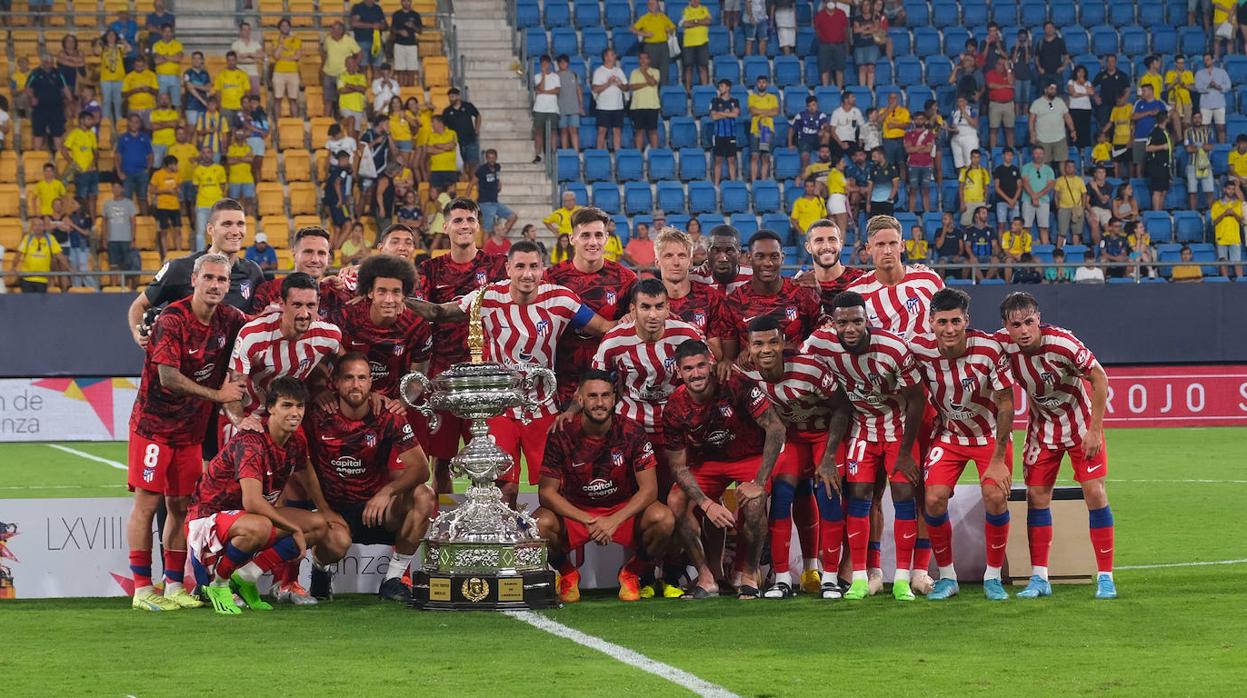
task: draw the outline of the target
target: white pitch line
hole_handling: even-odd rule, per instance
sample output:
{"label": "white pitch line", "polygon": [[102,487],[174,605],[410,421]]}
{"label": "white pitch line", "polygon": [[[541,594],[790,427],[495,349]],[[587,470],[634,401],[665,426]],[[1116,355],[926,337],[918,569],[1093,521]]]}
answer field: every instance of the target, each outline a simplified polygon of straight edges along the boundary
{"label": "white pitch line", "polygon": [[128,471],[128,467],[124,464],[108,459],[75,449],[57,444],[44,444],[50,447],[82,458],[98,462],[123,471]]}
{"label": "white pitch line", "polygon": [[117,488],[127,487],[126,485],[114,484],[107,484],[103,485],[30,485],[8,486],[0,486],[0,490],[32,490],[55,489],[74,489]]}
{"label": "white pitch line", "polygon": [[1233,560],[1209,561],[1174,563],[1168,563],[1145,565],[1121,566],[1116,566],[1113,570],[1141,570],[1171,568],[1194,567],[1225,565],[1243,564],[1247,564],[1247,559],[1235,559]]}
{"label": "white pitch line", "polygon": [[509,611],[505,614],[541,630],[602,653],[618,661],[652,674],[686,689],[699,696],[718,698],[739,698],[738,695],[721,686],[706,681],[692,674],[653,659],[632,650],[577,630],[529,611]]}

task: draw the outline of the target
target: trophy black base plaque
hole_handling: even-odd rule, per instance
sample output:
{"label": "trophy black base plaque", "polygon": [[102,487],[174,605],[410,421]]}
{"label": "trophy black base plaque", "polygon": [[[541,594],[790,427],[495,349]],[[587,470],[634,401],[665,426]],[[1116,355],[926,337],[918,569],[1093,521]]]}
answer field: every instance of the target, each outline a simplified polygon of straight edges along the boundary
{"label": "trophy black base plaque", "polygon": [[557,598],[554,571],[544,570],[509,574],[435,573],[417,572],[413,577],[414,598],[411,607],[422,610],[475,610],[498,611],[555,608],[560,605]]}

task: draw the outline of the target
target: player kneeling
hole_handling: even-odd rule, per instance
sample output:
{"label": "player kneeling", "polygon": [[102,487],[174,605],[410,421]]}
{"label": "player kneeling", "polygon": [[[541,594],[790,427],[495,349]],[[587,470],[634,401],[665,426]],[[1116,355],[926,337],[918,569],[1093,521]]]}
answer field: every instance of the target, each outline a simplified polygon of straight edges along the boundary
{"label": "player kneeling", "polygon": [[[330,531],[347,526],[343,520],[330,509],[308,464],[308,442],[299,430],[308,398],[307,388],[297,379],[284,376],[273,381],[266,402],[268,416],[263,431],[243,431],[229,441],[208,466],[195,491],[188,514],[187,537],[197,580],[217,613],[231,615],[241,613],[233,599],[236,592],[252,610],[272,610],[272,606],[261,600],[256,584],[261,574],[302,555],[304,550],[312,546],[314,561],[322,565],[338,560],[322,545]],[[291,478],[301,483],[319,512],[273,506]]]}
{"label": "player kneeling", "polygon": [[[332,400],[323,400],[314,405],[306,425],[313,466],[329,506],[343,516],[347,526],[332,528],[323,545],[334,559],[340,559],[353,543],[395,545],[395,552],[378,593],[382,598],[406,603],[412,599],[411,591],[401,578],[425,534],[437,502],[433,490],[425,484],[429,478],[428,461],[404,415],[373,409],[369,360],[363,353],[350,353],[339,359],[333,374]],[[318,598],[332,597],[332,579],[329,569],[315,561],[311,593]]]}
{"label": "player kneeling", "polygon": [[591,541],[603,546],[615,542],[625,547],[628,560],[618,574],[620,601],[640,600],[640,575],[655,566],[650,556],[664,556],[672,539],[675,521],[667,506],[657,501],[656,456],[643,428],[630,420],[614,418],[616,392],[609,372],[591,369],[583,374],[575,395],[581,413],[553,428],[545,448],[539,485],[540,509],[535,513],[541,536],[550,545],[552,561],[559,571],[558,593],[561,601],[568,603],[579,601],[579,572],[568,560],[568,554]]}

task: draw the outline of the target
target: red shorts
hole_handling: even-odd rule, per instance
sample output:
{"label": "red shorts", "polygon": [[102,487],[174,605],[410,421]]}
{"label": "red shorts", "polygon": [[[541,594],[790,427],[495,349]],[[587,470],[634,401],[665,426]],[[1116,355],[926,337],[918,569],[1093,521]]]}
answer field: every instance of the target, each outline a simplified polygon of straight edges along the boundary
{"label": "red shorts", "polygon": [[[907,483],[905,476],[895,472],[896,461],[900,452],[900,441],[880,442],[869,442],[863,439],[854,439],[849,445],[846,459],[847,479],[849,483],[875,483],[881,470],[886,473],[890,482]],[[912,451],[915,462],[919,462],[919,448],[916,439]]]}
{"label": "red shorts", "polygon": [[1024,478],[1026,486],[1038,486],[1051,487],[1055,484],[1063,456],[1068,453],[1074,472],[1074,480],[1080,483],[1107,476],[1107,457],[1106,448],[1101,448],[1095,458],[1089,460],[1085,457],[1081,443],[1070,448],[1058,447],[1052,448],[1044,447],[1037,444],[1028,444],[1024,451]]}
{"label": "red shorts", "polygon": [[[569,550],[575,550],[589,543],[590,539],[587,526],[579,521],[569,518],[562,518],[562,522]],[[638,537],[639,531],[640,516],[635,516],[629,521],[623,522],[615,531],[612,537],[614,542],[626,548],[632,547],[634,540]],[[617,505],[608,507],[580,507],[583,511],[596,517],[610,516],[626,506],[628,502],[624,502]]]}
{"label": "red shorts", "polygon": [[528,484],[538,485],[549,429],[558,415],[554,414],[532,419],[527,425],[519,419],[506,414],[488,419],[489,433],[502,451],[510,455],[515,465],[497,479],[501,482],[518,483],[521,464],[521,453],[528,468]]}
{"label": "red shorts", "polygon": [[[916,457],[920,464],[926,460],[928,451],[935,443],[935,436],[939,421],[939,412],[929,400],[929,397],[924,397],[926,400],[920,430],[915,440],[918,449]],[[924,388],[924,396],[928,395]]]}
{"label": "red shorts", "polygon": [[[210,516],[186,521],[186,527],[188,548],[194,557],[200,561],[209,570],[214,569],[216,561],[231,538],[229,531],[236,521],[249,512],[242,510],[225,510]],[[268,541],[255,552],[272,546],[283,533],[275,525],[271,531]]]}
{"label": "red shorts", "polygon": [[132,431],[129,436],[128,459],[128,484],[130,491],[140,489],[170,496],[189,496],[193,494],[198,480],[203,471],[202,445],[198,443],[182,446],[170,446],[139,435]]}
{"label": "red shorts", "polygon": [[[826,448],[827,436],[825,432],[799,432],[790,432],[773,470],[773,476],[785,475],[803,479],[813,478]],[[837,458],[837,463],[843,463],[842,459]],[[841,449],[845,448],[842,441]]]}
{"label": "red shorts", "polygon": [[461,440],[465,444],[471,439],[470,420],[462,419],[448,412],[437,412],[439,422],[437,430],[429,430],[427,418],[411,409],[408,413],[408,418],[414,429],[428,456],[443,459],[450,459],[459,453]]}
{"label": "red shorts", "polygon": [[[734,461],[705,461],[692,470],[695,480],[704,494],[713,501],[719,501],[731,484],[753,481],[756,477],[762,462],[762,455],[757,455]],[[769,492],[769,482],[767,488]]]}
{"label": "red shorts", "polygon": [[[995,449],[994,440],[990,440],[988,444],[980,446],[966,446],[940,441],[933,444],[928,453],[924,468],[925,472],[924,481],[927,486],[942,485],[951,488],[955,486],[968,462],[974,460],[981,480],[984,473],[988,467]],[[1013,460],[1011,443],[1005,451],[1005,461],[1011,469]]]}

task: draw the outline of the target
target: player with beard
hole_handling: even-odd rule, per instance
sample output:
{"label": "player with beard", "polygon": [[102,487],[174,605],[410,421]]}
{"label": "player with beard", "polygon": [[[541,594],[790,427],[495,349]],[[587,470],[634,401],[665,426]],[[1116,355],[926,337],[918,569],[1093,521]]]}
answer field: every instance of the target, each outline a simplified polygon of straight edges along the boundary
{"label": "player with beard", "polygon": [[811,273],[804,272],[797,277],[797,281],[803,285],[816,286],[820,297],[823,315],[830,318],[832,305],[837,295],[855,281],[866,273],[863,270],[845,266],[840,259],[844,242],[843,231],[833,220],[825,218],[818,220],[811,224],[806,232],[805,249],[810,255],[814,265]]}
{"label": "player with beard", "polygon": [[[1033,572],[1027,588],[1018,594],[1018,598],[1034,598],[1051,595],[1047,566],[1052,539],[1052,521],[1049,506],[1061,459],[1068,453],[1076,482],[1081,484],[1089,514],[1091,542],[1098,566],[1096,599],[1117,598],[1113,577],[1114,531],[1113,518],[1106,492],[1107,458],[1102,425],[1108,398],[1108,377],[1090,350],[1070,331],[1042,323],[1038,303],[1030,293],[1013,292],[1000,304],[1004,328],[996,334],[1010,360],[1013,374],[1029,398],[1028,430],[1023,460],[1028,502],[1027,529]],[[1090,382],[1090,396],[1085,385]]]}
{"label": "player with beard", "polygon": [[[748,355],[748,324],[758,317],[770,316],[775,318],[782,331],[788,349],[796,349],[818,325],[821,314],[820,300],[810,289],[782,276],[784,257],[782,242],[778,234],[769,230],[761,230],[753,235],[749,242],[750,259],[754,274],[745,284],[728,294],[725,304],[734,317],[743,354]],[[728,354],[728,359],[737,358]]]}
{"label": "player with beard", "polygon": [[[312,463],[329,506],[343,517],[347,527],[333,527],[323,544],[332,556],[342,557],[353,543],[391,545],[396,548],[378,592],[382,598],[406,603],[413,597],[402,577],[421,542],[437,504],[434,492],[425,483],[429,477],[428,463],[412,429],[401,414],[372,409],[369,359],[359,352],[342,356],[334,367],[332,391],[336,404],[331,411],[313,405],[305,424]],[[313,558],[314,566],[323,573],[314,577],[312,594],[319,599],[332,597],[332,573]]]}
{"label": "player with beard", "polygon": [[1013,378],[1009,358],[999,340],[981,331],[969,328],[969,295],[957,289],[942,289],[930,299],[930,322],[934,332],[913,337],[909,343],[939,417],[935,437],[925,460],[925,502],[924,515],[941,575],[927,599],[944,600],[959,593],[953,553],[953,533],[947,510],[949,498],[968,461],[974,461],[978,472],[986,518],[985,532],[986,570],[984,574],[984,592],[989,601],[1009,598],[1000,581],[1010,522],[1008,507],[1012,466]]}
{"label": "player with beard", "polygon": [[723,305],[725,296],[709,285],[692,279],[690,273],[693,246],[691,238],[687,234],[675,228],[667,227],[658,232],[654,242],[656,262],[662,282],[666,290],[670,315],[694,326],[702,333],[716,359],[723,359],[726,344],[733,353],[737,353],[738,339],[734,326]]}
{"label": "player with beard", "polygon": [[742,266],[740,256],[740,236],[738,231],[730,225],[723,224],[715,226],[711,231],[706,260],[690,271],[689,278],[694,281],[707,284],[719,291],[726,296],[748,282],[753,274],[753,269],[747,266]]}
{"label": "player with beard", "polygon": [[[477,248],[476,239],[480,229],[480,211],[476,201],[459,197],[446,206],[444,230],[451,244],[449,253],[425,260],[419,267],[421,294],[424,299],[437,304],[451,302],[496,281],[506,278],[506,259],[504,255],[488,254]],[[433,461],[434,481],[438,493],[450,493],[453,488],[447,461],[458,453],[460,441],[470,440],[469,422],[447,412],[439,412],[438,430],[420,435]],[[469,360],[466,324],[438,322],[433,325],[433,341],[438,350],[430,359],[429,376],[434,377],[455,364]],[[408,419],[419,430],[425,423],[424,416],[409,412]]]}
{"label": "player with beard", "polygon": [[[512,245],[508,253],[506,281],[492,283],[455,301],[439,304],[418,300],[410,303],[417,313],[431,322],[466,322],[478,297],[481,324],[484,337],[483,360],[511,365],[531,364],[552,370],[555,364],[557,342],[564,332],[582,330],[599,337],[615,325],[594,313],[571,289],[544,281],[544,260],[540,249],[532,241],[522,240]],[[517,407],[489,420],[490,434],[499,447],[512,457],[514,466],[500,477],[504,499],[513,507],[518,493],[521,454],[528,465],[530,485],[537,484],[548,432],[558,414],[554,392],[543,381],[537,388],[535,409]]]}
{"label": "player with beard", "polygon": [[[378,243],[377,253],[392,256],[411,261],[418,246],[416,234],[409,226],[397,222],[384,230]],[[330,277],[329,283],[344,294],[344,298],[349,298],[357,293],[358,277],[361,265],[343,267],[336,276]],[[418,295],[422,290],[418,283],[412,293]]]}
{"label": "player with beard", "polygon": [[[761,316],[749,324],[751,368],[736,369],[752,380],[768,399],[787,428],[787,441],[777,463],[773,477],[769,522],[771,565],[775,580],[763,597],[778,599],[791,598],[796,581],[790,573],[789,552],[795,501],[798,496],[809,496],[817,464],[826,459],[824,452],[828,448],[835,454],[835,443],[847,425],[849,410],[834,376],[823,363],[814,358],[785,350],[785,339],[778,322],[772,316]],[[825,599],[839,599],[840,591],[835,574],[840,562],[844,522],[838,486],[817,489],[818,519],[814,527],[802,521],[798,533],[804,550],[808,538],[818,556],[805,557],[800,586],[809,593],[820,594]],[[825,569],[829,570],[829,583],[824,583],[819,569],[820,559]]]}
{"label": "player with beard", "polygon": [[[293,249],[294,272],[306,274],[319,285],[319,304],[317,310],[320,319],[330,318],[339,306],[349,299],[349,295],[325,276],[333,258],[329,232],[319,226],[307,226],[296,231]],[[254,316],[263,315],[282,301],[282,279],[273,279],[263,283],[256,292],[249,312]]]}
{"label": "player with beard", "polygon": [[591,541],[602,546],[615,542],[625,547],[626,563],[618,574],[620,601],[636,601],[641,598],[640,576],[655,566],[650,557],[667,553],[675,523],[671,511],[659,501],[654,448],[640,424],[616,416],[614,383],[610,374],[593,368],[581,376],[575,397],[578,415],[551,430],[544,453],[539,488],[540,508],[534,513],[541,535],[550,545],[552,564],[559,571],[558,590],[560,600],[566,603],[579,601],[579,570],[568,562],[568,554]]}
{"label": "player with beard", "polygon": [[[697,579],[684,598],[699,599],[718,594],[719,588],[702,545],[699,517],[702,513],[712,526],[724,529],[734,526],[738,536],[736,552],[742,560],[738,599],[759,599],[759,562],[766,535],[766,501],[772,473],[785,442],[786,428],[761,390],[743,375],[733,374],[727,381],[719,381],[712,367],[713,358],[704,342],[687,339],[676,351],[676,362],[683,383],[672,395],[663,411],[664,448],[677,483],[668,495],[668,505],[676,518],[679,538],[697,571]],[[736,483],[737,512],[735,516],[719,502],[728,487]]]}
{"label": "player with beard", "polygon": [[915,489],[921,480],[915,445],[927,402],[918,370],[907,344],[893,333],[867,325],[865,300],[857,292],[845,291],[833,301],[831,326],[818,329],[804,344],[801,351],[824,364],[845,391],[854,412],[848,448],[836,448],[844,443],[841,433],[833,433],[820,466],[820,479],[828,483],[842,476],[838,469],[848,469],[848,521],[852,584],[845,598],[858,601],[870,593],[867,559],[872,499],[881,471],[889,482],[895,511],[894,538],[897,570],[892,593],[898,601],[911,601],[915,598],[909,585],[917,528]]}
{"label": "player with beard", "polygon": [[[228,357],[236,334],[246,321],[243,312],[222,303],[230,284],[231,259],[213,252],[196,258],[191,275],[193,295],[170,303],[154,322],[135,404],[130,420],[128,487],[136,494],[128,525],[130,567],[134,580],[133,608],[150,611],[169,611],[201,605],[182,585],[187,549],[184,526],[188,505],[202,470],[201,443],[216,404],[230,403],[242,397],[243,384],[227,380]],[[156,593],[152,582],[152,523],[162,501],[167,508],[167,523],[161,532],[165,583],[163,595]]]}
{"label": "player with beard", "polygon": [[[236,592],[251,610],[270,611],[273,607],[261,599],[256,584],[261,575],[299,557],[309,548],[317,565],[331,564],[341,557],[324,544],[329,532],[346,525],[343,519],[331,510],[321,493],[316,476],[308,466],[308,444],[300,428],[308,398],[307,388],[295,378],[284,377],[274,380],[265,401],[267,418],[261,431],[246,431],[233,438],[207,466],[196,488],[188,516],[187,537],[192,553],[197,580],[218,614],[231,615],[242,613],[233,598]],[[319,510],[315,512],[275,505],[288,480],[299,480]]]}
{"label": "player with beard", "polygon": [[[636,282],[636,274],[618,263],[605,258],[604,253],[608,237],[607,227],[611,219],[603,210],[592,207],[582,207],[572,214],[572,234],[570,240],[574,250],[573,258],[546,269],[546,281],[566,287],[578,295],[583,303],[600,316],[608,320],[617,321],[626,313],[633,286]],[[561,406],[570,403],[579,376],[589,368],[600,341],[599,337],[577,331],[573,331],[560,336],[554,370],[558,376],[557,403]]]}

